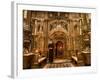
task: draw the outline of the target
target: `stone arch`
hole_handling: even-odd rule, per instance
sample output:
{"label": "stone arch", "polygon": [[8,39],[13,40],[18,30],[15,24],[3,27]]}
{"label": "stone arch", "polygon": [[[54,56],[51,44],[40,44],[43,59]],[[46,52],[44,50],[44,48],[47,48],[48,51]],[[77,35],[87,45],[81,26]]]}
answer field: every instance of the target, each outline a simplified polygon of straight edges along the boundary
{"label": "stone arch", "polygon": [[56,43],[59,41],[61,41],[64,45],[63,44],[64,48],[63,46],[64,52],[64,57],[63,58],[67,57],[66,56],[66,52],[67,48],[66,49],[67,45],[67,34],[68,34],[66,30],[61,27],[58,27],[54,29],[49,32],[48,35],[49,39],[52,39],[56,47]]}

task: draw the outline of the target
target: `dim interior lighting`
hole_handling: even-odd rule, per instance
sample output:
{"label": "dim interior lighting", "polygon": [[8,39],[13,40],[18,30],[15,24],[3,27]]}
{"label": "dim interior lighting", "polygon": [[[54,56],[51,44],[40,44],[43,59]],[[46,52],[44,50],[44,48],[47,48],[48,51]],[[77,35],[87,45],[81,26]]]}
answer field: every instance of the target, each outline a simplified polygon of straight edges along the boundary
{"label": "dim interior lighting", "polygon": [[38,53],[39,52],[37,48],[35,52]]}
{"label": "dim interior lighting", "polygon": [[61,46],[60,48],[62,48]]}

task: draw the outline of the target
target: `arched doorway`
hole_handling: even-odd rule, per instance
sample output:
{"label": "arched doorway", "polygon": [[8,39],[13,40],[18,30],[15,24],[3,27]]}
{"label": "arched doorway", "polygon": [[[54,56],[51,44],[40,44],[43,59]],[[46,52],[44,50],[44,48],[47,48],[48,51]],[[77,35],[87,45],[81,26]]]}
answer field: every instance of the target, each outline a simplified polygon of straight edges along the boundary
{"label": "arched doorway", "polygon": [[56,46],[55,57],[58,58],[63,58],[64,54],[64,45],[62,41],[58,41],[56,42]]}
{"label": "arched doorway", "polygon": [[48,37],[49,37],[48,42],[50,38],[51,40],[52,38],[52,40],[54,44],[54,58],[57,59],[66,59],[67,57],[67,48],[66,50],[67,44],[67,34],[68,34],[66,30],[60,25],[57,25],[57,27],[53,29],[50,31],[49,30]]}

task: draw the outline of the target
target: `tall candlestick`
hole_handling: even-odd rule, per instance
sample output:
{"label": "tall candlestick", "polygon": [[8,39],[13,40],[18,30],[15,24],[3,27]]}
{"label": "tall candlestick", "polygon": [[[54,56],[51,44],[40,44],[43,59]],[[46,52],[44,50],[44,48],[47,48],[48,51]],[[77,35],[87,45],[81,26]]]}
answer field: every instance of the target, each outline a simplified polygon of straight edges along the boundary
{"label": "tall candlestick", "polygon": [[82,35],[82,28],[81,30],[82,24],[81,26],[82,20],[80,20],[80,35]]}
{"label": "tall candlestick", "polygon": [[37,26],[37,20],[35,20],[35,34],[36,36]]}

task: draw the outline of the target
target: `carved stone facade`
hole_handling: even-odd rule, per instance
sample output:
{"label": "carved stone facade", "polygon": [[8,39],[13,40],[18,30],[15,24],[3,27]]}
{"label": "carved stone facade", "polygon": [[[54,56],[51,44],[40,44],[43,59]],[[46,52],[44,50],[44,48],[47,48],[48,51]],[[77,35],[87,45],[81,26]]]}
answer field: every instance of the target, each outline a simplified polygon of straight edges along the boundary
{"label": "carved stone facade", "polygon": [[59,12],[35,11],[24,10],[23,12],[24,20],[23,18],[24,30],[24,35],[23,39],[24,38],[23,42],[24,48],[27,48],[29,52],[36,52],[36,50],[40,51],[41,55],[43,56],[47,56],[48,54],[48,45],[51,40],[54,44],[54,58],[58,58],[57,57],[56,55],[58,55],[59,58],[61,55],[59,56],[60,52],[59,54],[56,54],[57,52],[61,51],[63,53],[61,58],[66,59],[71,59],[71,56],[76,55],[78,51],[80,53],[87,48],[88,48],[90,52],[90,42],[91,26],[90,28],[91,22],[91,17],[90,19],[91,14],[89,13],[83,13],[65,12]]}

